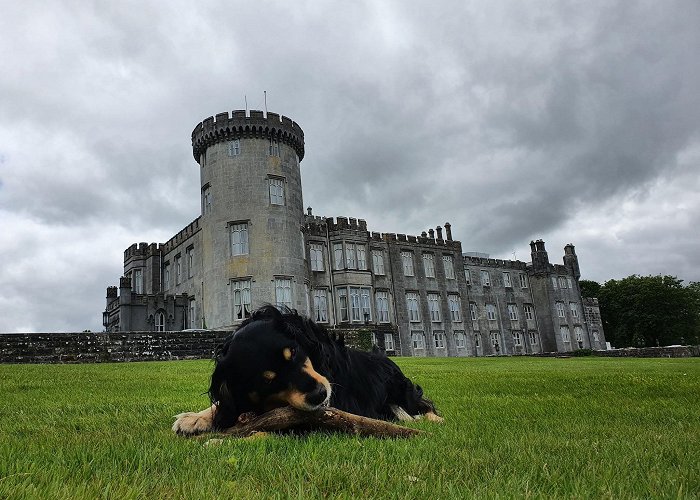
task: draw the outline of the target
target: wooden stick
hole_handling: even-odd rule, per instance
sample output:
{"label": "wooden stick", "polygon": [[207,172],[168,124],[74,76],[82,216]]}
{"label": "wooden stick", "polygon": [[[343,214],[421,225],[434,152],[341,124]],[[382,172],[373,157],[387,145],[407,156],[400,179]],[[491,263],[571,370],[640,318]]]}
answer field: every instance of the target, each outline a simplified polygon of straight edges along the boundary
{"label": "wooden stick", "polygon": [[355,435],[388,438],[407,438],[423,433],[419,430],[400,426],[386,421],[369,418],[353,414],[330,407],[311,411],[304,411],[288,406],[275,409],[258,416],[249,414],[241,415],[237,424],[223,432],[223,434],[238,437],[247,437],[257,432],[264,432],[277,431],[301,427],[314,429],[315,428],[344,432]]}

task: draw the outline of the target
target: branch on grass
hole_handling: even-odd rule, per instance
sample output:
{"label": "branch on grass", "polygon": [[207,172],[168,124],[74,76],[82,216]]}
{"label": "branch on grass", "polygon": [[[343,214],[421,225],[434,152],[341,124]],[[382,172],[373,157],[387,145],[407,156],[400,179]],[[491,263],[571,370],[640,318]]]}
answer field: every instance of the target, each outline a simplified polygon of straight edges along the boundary
{"label": "branch on grass", "polygon": [[332,407],[320,409],[313,411],[302,411],[289,406],[275,409],[258,416],[247,414],[241,415],[237,424],[223,432],[223,434],[238,437],[248,437],[257,432],[271,432],[301,428],[314,430],[319,429],[343,432],[355,435],[388,438],[407,438],[423,433],[419,430],[400,426],[386,421],[369,418],[342,411]]}

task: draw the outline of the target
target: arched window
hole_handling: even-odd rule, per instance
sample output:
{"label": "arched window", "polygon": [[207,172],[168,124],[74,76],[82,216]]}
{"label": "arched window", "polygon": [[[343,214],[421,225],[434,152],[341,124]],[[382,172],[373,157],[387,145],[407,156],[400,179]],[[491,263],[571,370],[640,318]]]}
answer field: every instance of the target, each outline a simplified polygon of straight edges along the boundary
{"label": "arched window", "polygon": [[160,311],[156,313],[155,318],[155,328],[157,332],[164,332],[165,330],[165,317],[164,312]]}

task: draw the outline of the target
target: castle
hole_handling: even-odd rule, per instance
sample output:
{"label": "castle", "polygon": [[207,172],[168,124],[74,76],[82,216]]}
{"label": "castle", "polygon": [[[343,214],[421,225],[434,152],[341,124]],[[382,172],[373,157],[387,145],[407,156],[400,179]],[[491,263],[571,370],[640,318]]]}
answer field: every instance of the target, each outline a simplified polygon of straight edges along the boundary
{"label": "castle", "polygon": [[124,274],[117,287],[108,287],[103,321],[106,331],[165,331],[195,329],[232,329],[263,304],[270,303],[295,309],[334,330],[371,329],[375,343],[391,354],[410,356],[473,356],[546,352],[565,352],[581,348],[606,349],[596,299],[583,301],[578,284],[580,272],[574,245],[564,247],[563,264],[550,264],[543,240],[530,242],[532,262],[489,259],[485,254],[463,253],[461,243],[453,239],[449,222],[416,236],[369,232],[366,221],[354,218],[314,216],[310,208],[304,213],[300,169],[304,153],[304,133],[297,123],[284,116],[260,111],[232,111],[204,119],[192,132],[193,155],[200,168],[201,215],[165,243],[133,244],[124,252]]}

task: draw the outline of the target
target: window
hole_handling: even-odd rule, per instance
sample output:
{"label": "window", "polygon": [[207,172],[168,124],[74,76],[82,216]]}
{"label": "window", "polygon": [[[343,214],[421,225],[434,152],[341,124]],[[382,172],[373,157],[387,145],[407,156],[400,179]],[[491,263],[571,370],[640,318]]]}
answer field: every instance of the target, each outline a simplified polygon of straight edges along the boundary
{"label": "window", "polygon": [[211,189],[209,183],[202,188],[202,215],[212,214],[212,198]]}
{"label": "window", "polygon": [[182,280],[182,260],[180,255],[175,256],[175,264],[176,280],[176,284],[180,284]]}
{"label": "window", "polygon": [[594,330],[592,333],[593,337],[593,339],[595,342],[599,342],[599,336],[598,331]]}
{"label": "window", "polygon": [[425,276],[429,278],[435,278],[434,258],[434,254],[424,253],[422,257],[423,257],[423,262],[424,266]]}
{"label": "window", "polygon": [[357,251],[357,268],[360,270],[367,270],[366,253],[366,248],[363,244],[358,244],[356,249]]}
{"label": "window", "polygon": [[583,344],[583,332],[582,327],[578,326],[574,326],[574,332],[576,340],[579,344]]}
{"label": "window", "polygon": [[479,348],[480,346],[480,336],[478,333],[474,335],[474,344],[476,348]]}
{"label": "window", "polygon": [[342,243],[334,243],[333,245],[334,257],[335,269],[339,270],[345,267],[344,263]]}
{"label": "window", "polygon": [[456,348],[460,349],[462,348],[466,348],[466,337],[464,332],[462,331],[455,331],[454,334],[455,344]]}
{"label": "window", "polygon": [[345,322],[349,321],[349,317],[348,312],[349,314],[347,295],[347,290],[348,289],[344,288],[337,289],[338,302],[338,306],[340,318],[340,321]]}
{"label": "window", "polygon": [[532,305],[527,304],[523,306],[526,320],[534,320],[534,310]]}
{"label": "window", "polygon": [[563,342],[570,342],[570,331],[568,326],[560,326],[560,332],[561,338]]}
{"label": "window", "polygon": [[163,288],[164,290],[169,288],[170,284],[170,264],[166,263],[164,267],[163,278]]}
{"label": "window", "polygon": [[496,312],[496,307],[492,304],[486,304],[487,319],[491,321],[495,321],[497,319]]}
{"label": "window", "polygon": [[421,332],[413,332],[412,334],[413,348],[416,349],[424,349],[425,347],[425,338],[423,333]]}
{"label": "window", "polygon": [[361,319],[366,323],[372,321],[371,310],[371,290],[368,288],[361,288],[360,291],[361,297],[362,317]]}
{"label": "window", "polygon": [[520,287],[523,288],[528,288],[528,284],[527,275],[523,273],[519,274]]}
{"label": "window", "polygon": [[436,348],[440,349],[444,349],[445,347],[445,339],[444,332],[434,332],[433,334],[434,344]]}
{"label": "window", "polygon": [[360,289],[356,287],[350,287],[349,292],[350,297],[351,313],[351,321],[359,322],[362,318],[361,313],[361,302]]}
{"label": "window", "polygon": [[194,274],[194,251],[193,247],[189,247],[186,252],[187,260],[187,266],[188,278],[192,278]]}
{"label": "window", "polygon": [[440,307],[439,294],[429,293],[427,295],[428,304],[430,313],[430,317],[432,322],[441,322],[440,311]]}
{"label": "window", "polygon": [[190,299],[189,302],[189,328],[195,328],[197,327],[196,322],[196,304],[195,299]]}
{"label": "window", "polygon": [[538,344],[538,336],[536,332],[529,331],[531,332],[528,333],[530,343],[533,347],[534,346]]}
{"label": "window", "polygon": [[248,238],[248,223],[232,223],[230,227],[231,256],[244,255],[249,253]]}
{"label": "window", "polygon": [[242,320],[250,317],[252,308],[251,307],[251,279],[232,281],[234,312],[234,320]]}
{"label": "window", "polygon": [[270,204],[275,205],[284,205],[284,180],[279,178],[269,178],[269,188]]}
{"label": "window", "polygon": [[323,246],[322,244],[310,243],[310,251],[311,271],[324,271]]}
{"label": "window", "polygon": [[161,311],[160,311],[156,313],[155,318],[155,327],[157,332],[164,332],[165,330],[165,314]]}
{"label": "window", "polygon": [[406,297],[408,314],[410,322],[419,322],[420,318],[418,298],[418,293],[410,292],[406,293]]}
{"label": "window", "polygon": [[316,322],[328,322],[328,317],[327,290],[323,289],[313,289],[313,317]]}
{"label": "window", "polygon": [[577,303],[573,302],[570,302],[569,305],[572,317],[575,318],[579,318],[579,311]]}
{"label": "window", "polygon": [[206,163],[206,151],[200,155],[200,165],[203,169],[205,167]]}
{"label": "window", "polygon": [[509,317],[511,321],[517,321],[518,319],[518,309],[516,304],[508,304],[507,309],[508,307],[508,311]]}
{"label": "window", "polygon": [[446,279],[455,279],[454,264],[453,257],[450,255],[443,255],[443,263],[445,275]]}
{"label": "window", "polygon": [[498,332],[491,332],[490,335],[491,344],[494,351],[499,352],[501,348],[501,343],[498,341],[500,340]]}
{"label": "window", "polygon": [[481,280],[482,286],[490,286],[490,275],[488,271],[484,270],[482,270],[480,274],[481,274]]}
{"label": "window", "polygon": [[395,349],[393,335],[389,333],[385,333],[384,337],[385,341],[385,350],[388,351],[394,351]]}
{"label": "window", "polygon": [[279,141],[276,139],[270,138],[269,141],[269,156],[274,156],[279,157],[280,155],[279,145]]}
{"label": "window", "polygon": [[553,288],[555,289],[559,288],[557,286],[557,278],[556,276],[552,276],[551,279]]}
{"label": "window", "polygon": [[562,302],[556,302],[557,316],[560,318],[565,318],[565,310],[564,303]]}
{"label": "window", "polygon": [[276,304],[280,309],[285,307],[291,309],[292,305],[291,284],[291,279],[285,278],[275,278],[275,296]]}
{"label": "window", "polygon": [[377,321],[380,323],[389,323],[389,311],[388,292],[384,291],[377,291],[376,294],[376,305]]}
{"label": "window", "polygon": [[460,299],[458,295],[448,295],[448,303],[450,311],[450,317],[453,322],[457,322],[461,321],[461,314],[460,309],[461,311]]}
{"label": "window", "polygon": [[355,244],[351,243],[346,243],[346,258],[347,268],[352,269],[356,269],[356,253]]}
{"label": "window", "polygon": [[401,254],[404,276],[414,276],[413,259],[413,254],[410,252],[401,252]]}
{"label": "window", "polygon": [[472,321],[477,321],[478,317],[477,304],[473,302],[470,302],[469,305],[470,313],[470,317]]}
{"label": "window", "polygon": [[372,253],[374,275],[385,275],[384,266],[383,255],[383,251],[379,250],[373,250]]}
{"label": "window", "polygon": [[133,276],[133,284],[132,284],[134,292],[138,294],[143,294],[143,273],[142,269],[135,269]]}
{"label": "window", "polygon": [[567,284],[568,288],[573,288],[572,278],[571,280],[571,278],[567,276],[566,279]]}
{"label": "window", "polygon": [[513,342],[516,347],[518,347],[522,345],[522,344],[520,331],[514,331],[512,332]]}
{"label": "window", "polygon": [[509,272],[503,272],[502,274],[504,287],[510,288],[512,286],[510,274]]}
{"label": "window", "polygon": [[240,144],[240,139],[235,139],[233,140],[228,142],[227,147],[227,153],[229,157],[231,157],[239,155],[241,151]]}
{"label": "window", "polygon": [[560,276],[558,278],[558,282],[559,288],[564,289],[568,288],[567,287],[567,282],[566,277]]}
{"label": "window", "polygon": [[467,285],[471,285],[471,272],[469,269],[465,269],[464,271],[465,279]]}

